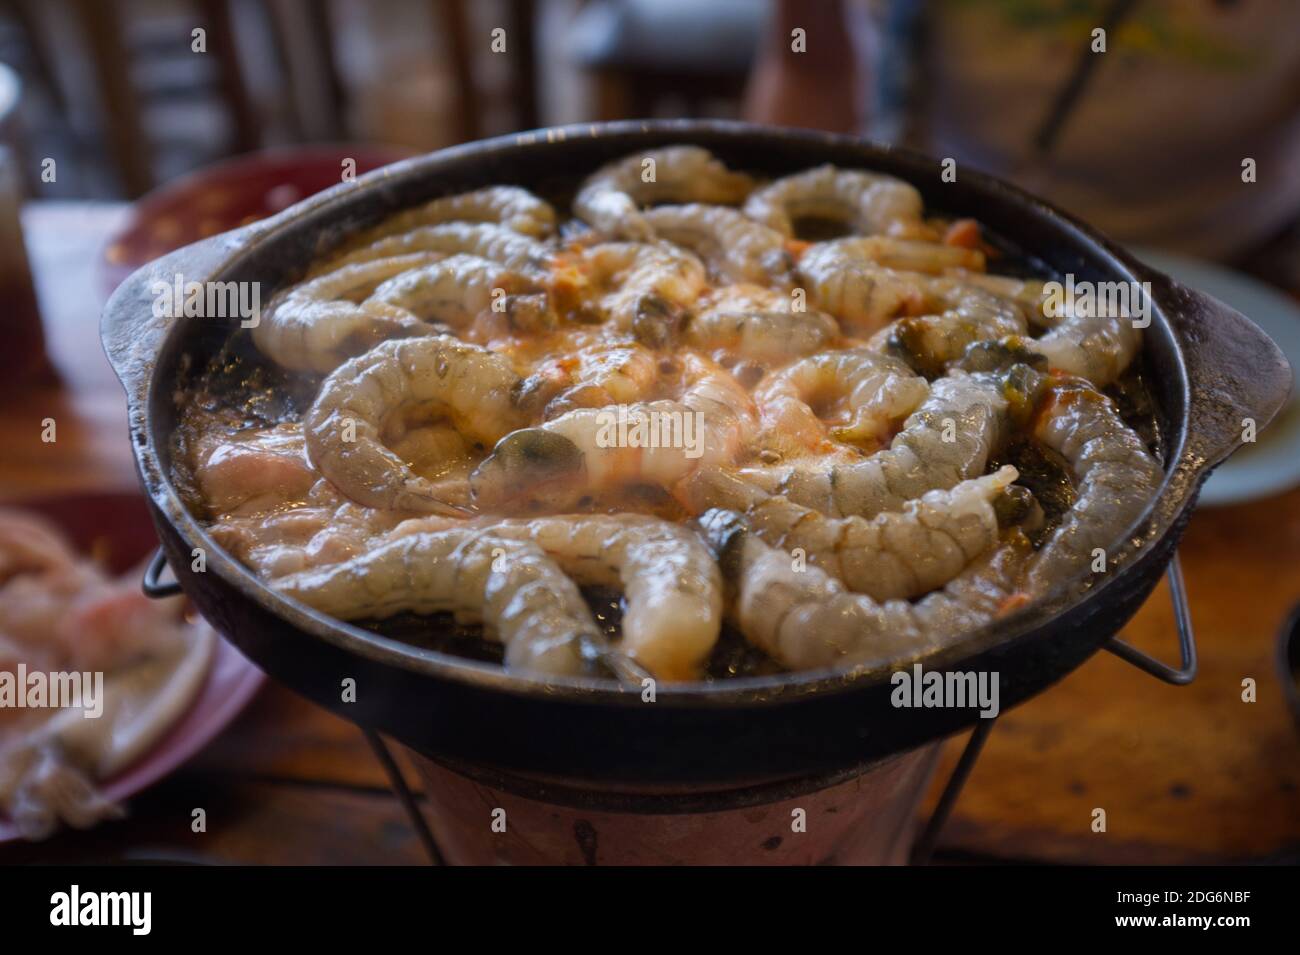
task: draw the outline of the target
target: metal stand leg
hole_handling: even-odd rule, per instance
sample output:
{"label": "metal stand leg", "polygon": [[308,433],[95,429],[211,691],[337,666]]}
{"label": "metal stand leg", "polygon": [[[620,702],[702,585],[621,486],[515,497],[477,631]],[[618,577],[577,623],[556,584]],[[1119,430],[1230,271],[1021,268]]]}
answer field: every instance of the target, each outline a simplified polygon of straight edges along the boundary
{"label": "metal stand leg", "polygon": [[980,720],[973,731],[959,760],[947,782],[937,805],[913,848],[911,863],[915,865],[925,865],[929,863],[941,831],[951,813],[953,807],[996,721],[996,717],[988,720]]}
{"label": "metal stand leg", "polygon": [[400,769],[387,746],[378,734],[368,729],[362,729],[363,733],[372,750],[386,772],[393,790],[407,814],[414,829],[433,865],[441,866],[447,864]]}
{"label": "metal stand leg", "polygon": [[1143,671],[1173,685],[1186,685],[1194,680],[1198,667],[1197,652],[1184,581],[1177,553],[1166,569],[1179,639],[1181,663],[1179,669],[1175,669],[1116,638],[1105,645],[1106,649]]}

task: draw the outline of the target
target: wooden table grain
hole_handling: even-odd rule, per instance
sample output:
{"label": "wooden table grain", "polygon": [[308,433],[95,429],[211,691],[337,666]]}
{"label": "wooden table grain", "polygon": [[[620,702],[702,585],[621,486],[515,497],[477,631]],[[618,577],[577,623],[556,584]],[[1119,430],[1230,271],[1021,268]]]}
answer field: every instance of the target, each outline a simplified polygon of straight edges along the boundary
{"label": "wooden table grain", "polygon": [[[1157,863],[1297,860],[1300,855],[1300,738],[1282,700],[1274,644],[1282,619],[1300,598],[1300,488],[1260,502],[1196,513],[1180,549],[1200,651],[1200,675],[1190,687],[1168,687],[1103,651],[1049,690],[1001,716],[940,841],[937,860],[1054,863]],[[420,845],[361,735],[354,727],[275,684],[269,684],[228,730],[182,769],[132,802],[128,819],[87,832],[64,832],[44,844],[0,846],[0,862],[152,860],[216,863],[421,863]],[[29,205],[23,220],[57,378],[0,403],[0,500],[66,491],[135,488],[123,397],[98,344],[97,318],[103,301],[97,266],[105,239],[124,220],[125,206],[42,202]],[[1163,659],[1177,659],[1176,636],[1164,584],[1125,630],[1124,638]],[[956,739],[948,747],[928,804],[961,751]],[[207,832],[192,833],[189,814],[195,805],[207,809]],[[41,420],[58,421],[57,441],[41,442]],[[1242,701],[1246,678],[1257,684],[1257,702]],[[1106,810],[1106,832],[1093,831],[1096,809]]]}

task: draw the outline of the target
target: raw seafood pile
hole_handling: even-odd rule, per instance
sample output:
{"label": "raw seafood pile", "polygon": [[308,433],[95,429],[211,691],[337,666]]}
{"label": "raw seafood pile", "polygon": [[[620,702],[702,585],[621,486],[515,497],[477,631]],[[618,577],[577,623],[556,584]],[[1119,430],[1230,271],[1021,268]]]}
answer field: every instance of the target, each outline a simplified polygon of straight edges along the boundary
{"label": "raw seafood pile", "polygon": [[[97,784],[124,769],[145,752],[192,702],[207,672],[216,636],[204,622],[188,623],[181,615],[181,598],[151,602],[140,592],[138,571],[114,581],[96,562],[79,556],[56,530],[34,515],[13,508],[0,508],[0,809],[27,839],[42,839],[63,823],[82,829],[122,811],[98,791]],[[55,688],[77,685],[75,703],[61,699]]]}
{"label": "raw seafood pile", "polygon": [[[545,673],[699,680],[726,624],[780,668],[878,665],[918,658],[1088,572],[1141,515],[1163,476],[1154,456],[1102,390],[1116,383],[1140,351],[1141,333],[1127,317],[1048,307],[1044,280],[995,275],[976,223],[928,218],[915,187],[880,173],[823,166],[762,183],[695,146],[673,146],[613,161],[584,180],[565,221],[549,203],[521,188],[502,185],[433,200],[355,236],[273,300],[250,337],[283,381],[307,381],[309,402],[270,421],[215,387],[187,406],[177,443],[195,503],[218,541],[283,593],[347,621],[447,611],[504,645],[504,665]],[[616,588],[624,609],[617,633],[599,625],[581,588]],[[825,242],[797,238],[808,221],[838,232]]]}

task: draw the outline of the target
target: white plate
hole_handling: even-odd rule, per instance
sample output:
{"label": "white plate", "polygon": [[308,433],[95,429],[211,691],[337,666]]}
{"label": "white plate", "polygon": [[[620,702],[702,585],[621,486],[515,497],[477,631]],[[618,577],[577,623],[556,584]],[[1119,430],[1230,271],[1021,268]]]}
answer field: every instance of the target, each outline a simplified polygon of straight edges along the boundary
{"label": "white plate", "polygon": [[[1188,286],[1223,301],[1258,325],[1282,350],[1294,371],[1300,367],[1300,304],[1279,291],[1251,277],[1211,263],[1168,252],[1142,248],[1132,250],[1138,258]],[[1225,506],[1268,497],[1300,484],[1300,399],[1294,387],[1291,399],[1266,430],[1260,433],[1258,443],[1245,446],[1214,472],[1200,493],[1201,506]]]}

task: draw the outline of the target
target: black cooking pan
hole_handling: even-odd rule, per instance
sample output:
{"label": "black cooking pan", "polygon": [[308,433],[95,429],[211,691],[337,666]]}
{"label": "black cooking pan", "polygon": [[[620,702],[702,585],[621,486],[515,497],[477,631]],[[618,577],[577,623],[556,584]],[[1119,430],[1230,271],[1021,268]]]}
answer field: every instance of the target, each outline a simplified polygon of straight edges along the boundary
{"label": "black cooking pan", "polygon": [[[609,681],[539,679],[398,642],[337,621],[278,595],[218,547],[183,505],[172,482],[170,438],[178,417],[173,391],[185,368],[200,368],[232,334],[234,319],[153,319],[154,281],[260,281],[262,301],[349,234],[411,204],[489,184],[516,183],[555,196],[607,160],[655,146],[686,142],[707,146],[731,166],[776,176],[826,162],[878,170],[913,182],[930,208],[954,216],[971,216],[1060,273],[1073,272],[1077,280],[1151,282],[1154,303],[1144,351],[1167,447],[1166,480],[1147,513],[1114,555],[1114,569],[1098,581],[1065,581],[1052,596],[925,660],[926,667],[998,672],[1002,708],[1027,698],[1066,674],[1109,641],[1145,600],[1171,559],[1207,473],[1240,444],[1244,417],[1266,425],[1288,396],[1292,373],[1274,343],[1237,312],[1146,267],[1084,225],[1005,183],[962,167],[956,182],[944,183],[936,160],[839,136],[730,123],[677,121],[613,124],[552,129],[469,144],[393,165],[304,201],[275,217],[179,250],[137,272],[119,288],[105,309],[102,331],[107,353],[128,394],[132,445],[168,563],[201,612],[274,677],[352,721],[387,733],[426,755],[580,780],[659,784],[754,781],[842,769],[961,730],[978,719],[974,709],[894,709],[888,672],[810,672],[659,689],[654,703]],[[356,681],[356,702],[343,702],[341,686],[348,677]],[[206,572],[191,570],[196,547],[206,552]]]}

